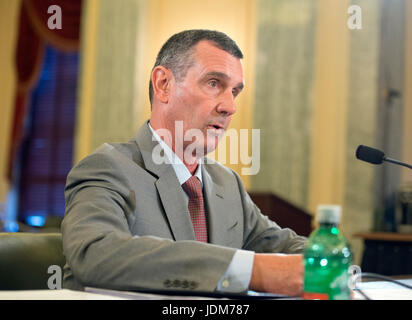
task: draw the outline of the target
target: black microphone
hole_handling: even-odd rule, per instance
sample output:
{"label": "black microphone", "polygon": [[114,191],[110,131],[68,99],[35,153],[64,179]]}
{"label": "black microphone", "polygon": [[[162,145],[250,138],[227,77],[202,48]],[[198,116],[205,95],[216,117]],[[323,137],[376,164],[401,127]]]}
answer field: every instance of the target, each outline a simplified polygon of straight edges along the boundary
{"label": "black microphone", "polygon": [[411,169],[412,169],[412,166],[408,164],[399,161],[385,156],[384,152],[380,150],[366,146],[362,145],[359,145],[356,151],[356,158],[360,160],[368,162],[374,164],[380,164],[384,161],[393,163],[407,167]]}

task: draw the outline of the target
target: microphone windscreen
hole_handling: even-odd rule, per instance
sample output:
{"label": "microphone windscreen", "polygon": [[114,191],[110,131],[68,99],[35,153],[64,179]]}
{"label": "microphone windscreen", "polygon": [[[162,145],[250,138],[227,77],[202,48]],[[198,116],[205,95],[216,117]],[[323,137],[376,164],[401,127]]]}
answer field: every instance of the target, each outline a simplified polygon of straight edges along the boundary
{"label": "microphone windscreen", "polygon": [[383,161],[385,155],[382,151],[367,146],[361,145],[359,145],[356,151],[356,158],[373,164],[381,164]]}

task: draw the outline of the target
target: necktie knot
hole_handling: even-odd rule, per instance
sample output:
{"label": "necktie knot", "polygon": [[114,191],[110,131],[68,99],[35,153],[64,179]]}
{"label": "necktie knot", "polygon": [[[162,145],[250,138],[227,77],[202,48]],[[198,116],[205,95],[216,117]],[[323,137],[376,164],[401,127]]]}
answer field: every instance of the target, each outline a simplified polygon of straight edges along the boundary
{"label": "necktie knot", "polygon": [[203,196],[202,193],[202,188],[200,180],[195,176],[193,176],[187,180],[182,186],[185,192],[188,194],[189,198],[198,198]]}

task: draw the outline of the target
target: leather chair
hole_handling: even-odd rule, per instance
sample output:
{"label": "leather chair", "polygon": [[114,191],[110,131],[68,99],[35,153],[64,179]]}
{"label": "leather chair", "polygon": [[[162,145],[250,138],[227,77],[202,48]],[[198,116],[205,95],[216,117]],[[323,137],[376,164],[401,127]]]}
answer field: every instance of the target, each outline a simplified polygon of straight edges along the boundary
{"label": "leather chair", "polygon": [[48,268],[52,265],[57,265],[63,270],[65,259],[62,250],[62,238],[60,233],[0,233],[0,290],[21,290],[48,289],[48,280],[54,273],[48,273]]}

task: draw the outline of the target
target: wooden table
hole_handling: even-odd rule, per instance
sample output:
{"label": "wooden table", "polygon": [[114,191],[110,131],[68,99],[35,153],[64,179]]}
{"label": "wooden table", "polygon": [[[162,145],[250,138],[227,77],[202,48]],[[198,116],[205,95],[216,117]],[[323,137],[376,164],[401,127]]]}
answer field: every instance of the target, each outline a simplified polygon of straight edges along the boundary
{"label": "wooden table", "polygon": [[353,236],[363,238],[365,246],[363,254],[361,267],[363,272],[371,272],[389,276],[400,275],[408,275],[412,274],[412,234],[406,234],[383,232],[366,232],[362,233],[358,233]]}

